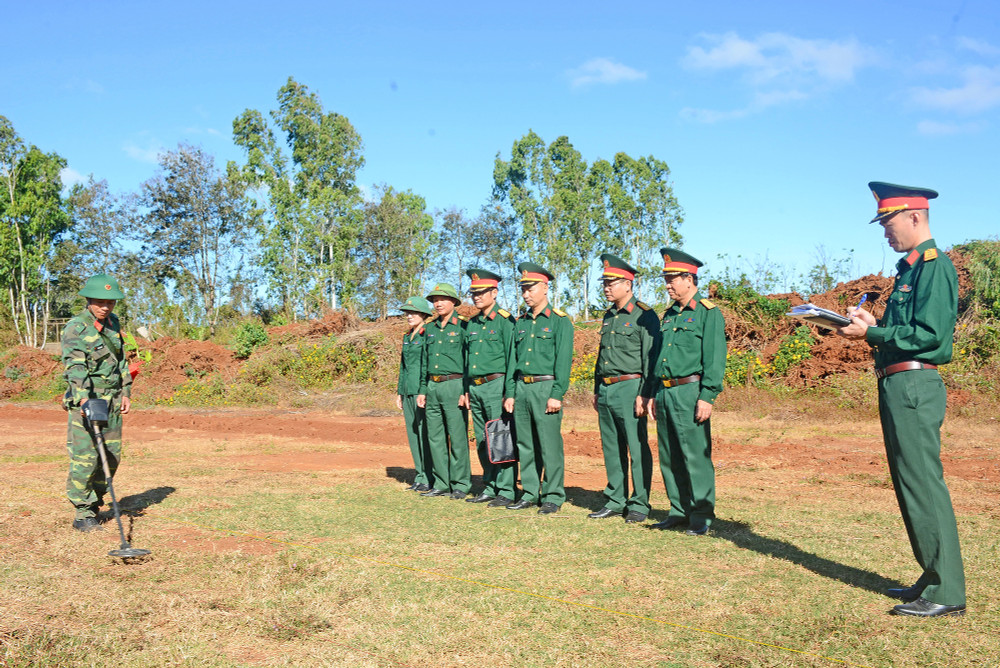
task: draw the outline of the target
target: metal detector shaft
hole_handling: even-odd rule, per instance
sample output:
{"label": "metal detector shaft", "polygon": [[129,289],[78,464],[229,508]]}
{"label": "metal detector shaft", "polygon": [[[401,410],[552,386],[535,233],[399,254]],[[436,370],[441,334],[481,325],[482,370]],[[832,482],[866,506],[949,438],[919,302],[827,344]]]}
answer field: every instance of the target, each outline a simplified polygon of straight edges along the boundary
{"label": "metal detector shaft", "polygon": [[111,496],[113,509],[120,535],[121,541],[121,548],[124,549],[131,547],[125,537],[119,509],[113,487],[112,480],[102,430],[99,424],[90,423],[94,434],[102,464],[108,489]]}

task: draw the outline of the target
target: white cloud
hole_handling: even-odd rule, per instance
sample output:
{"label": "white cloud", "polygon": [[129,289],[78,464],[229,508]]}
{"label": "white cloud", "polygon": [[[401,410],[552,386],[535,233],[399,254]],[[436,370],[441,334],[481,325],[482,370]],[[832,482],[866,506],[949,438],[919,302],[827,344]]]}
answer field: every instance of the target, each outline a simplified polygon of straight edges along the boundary
{"label": "white cloud", "polygon": [[953,88],[917,88],[912,91],[913,101],[928,108],[964,114],[975,114],[1000,106],[1000,67],[968,66],[962,72],[963,85]]}
{"label": "white cloud", "polygon": [[647,76],[645,72],[641,72],[625,65],[618,63],[606,58],[593,58],[579,67],[568,71],[573,88],[596,84],[614,84],[626,81],[646,80]]}
{"label": "white cloud", "polygon": [[158,162],[158,156],[165,150],[151,142],[146,148],[141,147],[132,142],[127,142],[123,147],[124,152],[130,157],[140,162],[155,164]]}
{"label": "white cloud", "polygon": [[60,178],[63,184],[64,188],[69,188],[77,184],[82,184],[86,182],[87,178],[71,167],[65,167],[60,172]]}
{"label": "white cloud", "polygon": [[918,123],[917,128],[918,132],[923,135],[934,136],[947,136],[959,134],[970,134],[978,132],[985,128],[985,124],[981,122],[968,122],[962,123],[942,122],[925,120]]}
{"label": "white cloud", "polygon": [[957,46],[961,49],[969,50],[981,56],[993,57],[1000,56],[1000,48],[982,40],[966,37],[957,37]]}
{"label": "white cloud", "polygon": [[710,123],[741,118],[774,106],[805,100],[822,91],[852,82],[857,71],[875,62],[875,52],[853,40],[808,40],[781,33],[768,33],[750,41],[732,32],[721,35],[701,35],[707,46],[690,46],[682,62],[687,69],[703,72],[735,71],[741,74],[743,83],[750,89],[751,99],[743,108],[729,111],[687,108],[681,111],[682,117],[699,122]]}

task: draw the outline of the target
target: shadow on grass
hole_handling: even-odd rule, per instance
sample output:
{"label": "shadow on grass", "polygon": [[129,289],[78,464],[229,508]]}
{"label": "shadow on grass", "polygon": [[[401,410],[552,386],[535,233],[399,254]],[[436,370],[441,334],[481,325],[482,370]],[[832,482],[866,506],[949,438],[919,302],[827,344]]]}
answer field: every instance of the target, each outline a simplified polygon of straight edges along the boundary
{"label": "shadow on grass", "polygon": [[785,541],[760,535],[754,532],[747,523],[715,519],[712,524],[712,535],[717,538],[728,540],[738,547],[794,563],[821,576],[884,595],[887,588],[905,586],[894,580],[890,580],[875,572],[839,563],[806,551]]}
{"label": "shadow on grass", "polygon": [[122,514],[132,517],[141,516],[144,512],[146,508],[160,503],[176,490],[174,487],[165,486],[150,489],[138,494],[131,495],[124,497],[119,500],[119,508]]}

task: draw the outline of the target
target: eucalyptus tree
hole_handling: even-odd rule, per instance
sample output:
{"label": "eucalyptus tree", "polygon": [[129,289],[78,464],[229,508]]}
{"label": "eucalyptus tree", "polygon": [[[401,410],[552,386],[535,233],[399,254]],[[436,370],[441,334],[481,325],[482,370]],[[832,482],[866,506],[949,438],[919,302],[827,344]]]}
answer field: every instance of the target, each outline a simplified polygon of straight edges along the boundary
{"label": "eucalyptus tree", "polygon": [[352,272],[348,271],[361,228],[358,210],[362,201],[355,174],[364,164],[361,138],[346,117],[334,112],[325,112],[318,96],[292,77],[277,93],[277,108],[270,112],[270,124],[260,111],[248,109],[233,121],[234,142],[246,152],[246,163],[239,168],[247,183],[257,189],[268,214],[266,230],[262,240],[262,259],[273,290],[279,294],[284,308],[294,317],[314,310],[319,305],[311,303],[310,296],[318,296],[332,308],[338,307],[338,291],[352,293],[356,285]]}
{"label": "eucalyptus tree", "polygon": [[50,306],[51,275],[50,264],[54,244],[70,224],[61,193],[62,187],[60,172],[66,165],[66,161],[55,153],[45,153],[36,147],[26,145],[7,118],[0,115],[0,225],[0,284],[17,336],[22,344],[39,348],[45,344]]}

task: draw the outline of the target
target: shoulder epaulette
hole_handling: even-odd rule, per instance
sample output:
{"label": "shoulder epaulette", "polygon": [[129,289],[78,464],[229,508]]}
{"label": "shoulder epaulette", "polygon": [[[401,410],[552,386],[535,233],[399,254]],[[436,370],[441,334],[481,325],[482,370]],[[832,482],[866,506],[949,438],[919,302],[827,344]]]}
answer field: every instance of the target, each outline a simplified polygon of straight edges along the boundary
{"label": "shoulder epaulette", "polygon": [[652,310],[652,307],[641,301],[636,301],[636,305],[643,310],[646,311]]}
{"label": "shoulder epaulette", "polygon": [[498,308],[496,312],[499,315],[504,318],[508,318],[511,317],[511,313],[502,308]]}
{"label": "shoulder epaulette", "polygon": [[561,317],[568,317],[566,313],[560,310],[561,309],[552,308],[552,312]]}
{"label": "shoulder epaulette", "polygon": [[930,248],[925,250],[923,254],[923,261],[925,262],[936,259],[938,256],[938,248]]}
{"label": "shoulder epaulette", "polygon": [[708,309],[712,309],[716,308],[716,306],[713,302],[706,298],[703,298],[699,301]]}

